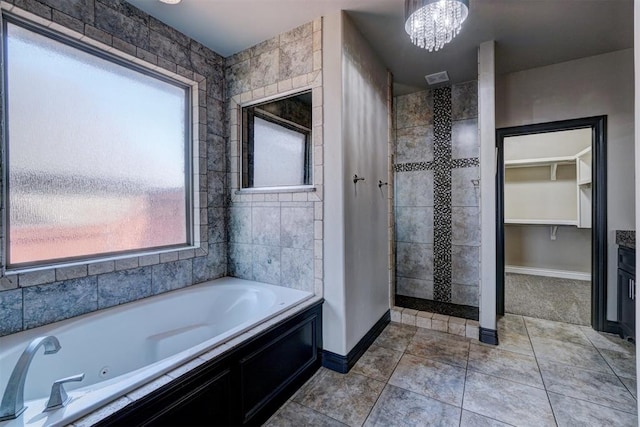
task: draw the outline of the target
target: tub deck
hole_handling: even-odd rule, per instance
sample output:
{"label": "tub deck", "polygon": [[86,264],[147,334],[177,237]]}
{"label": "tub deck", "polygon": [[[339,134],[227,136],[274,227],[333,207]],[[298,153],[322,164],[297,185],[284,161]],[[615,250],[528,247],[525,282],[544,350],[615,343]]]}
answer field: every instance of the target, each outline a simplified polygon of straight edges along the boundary
{"label": "tub deck", "polygon": [[[223,353],[273,322],[291,315],[312,299],[317,300],[310,293],[228,277],[187,288],[0,338],[0,390],[4,391],[9,376],[17,359],[29,342],[37,336],[55,335],[63,347],[58,353],[50,355],[37,354],[30,366],[25,387],[25,404],[28,408],[24,414],[15,420],[0,423],[1,427],[65,425],[113,401],[166,375],[173,378]],[[82,372],[87,375],[81,384],[68,384],[66,388],[72,400],[66,408],[42,414],[53,381]]]}

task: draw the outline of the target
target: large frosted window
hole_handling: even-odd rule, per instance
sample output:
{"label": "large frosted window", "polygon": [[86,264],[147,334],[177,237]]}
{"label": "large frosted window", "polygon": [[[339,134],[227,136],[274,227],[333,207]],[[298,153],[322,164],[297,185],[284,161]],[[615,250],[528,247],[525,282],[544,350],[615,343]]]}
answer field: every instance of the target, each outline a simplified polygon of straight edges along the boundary
{"label": "large frosted window", "polygon": [[185,244],[189,243],[187,195],[189,190],[188,129],[189,89],[70,45],[10,22],[5,22],[6,50],[5,54],[8,138],[8,169],[5,173],[8,193],[8,265],[24,265]]}

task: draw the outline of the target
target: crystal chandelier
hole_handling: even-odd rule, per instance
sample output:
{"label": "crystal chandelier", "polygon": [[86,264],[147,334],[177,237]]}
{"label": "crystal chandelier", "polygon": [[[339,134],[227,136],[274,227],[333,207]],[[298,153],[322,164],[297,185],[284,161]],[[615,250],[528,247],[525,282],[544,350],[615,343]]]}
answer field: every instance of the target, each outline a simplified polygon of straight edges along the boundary
{"label": "crystal chandelier", "polygon": [[405,0],[405,15],[406,19],[405,28],[406,32],[410,35],[412,43],[431,52],[441,49],[444,45],[452,40],[460,31],[462,24],[468,16],[468,0]]}

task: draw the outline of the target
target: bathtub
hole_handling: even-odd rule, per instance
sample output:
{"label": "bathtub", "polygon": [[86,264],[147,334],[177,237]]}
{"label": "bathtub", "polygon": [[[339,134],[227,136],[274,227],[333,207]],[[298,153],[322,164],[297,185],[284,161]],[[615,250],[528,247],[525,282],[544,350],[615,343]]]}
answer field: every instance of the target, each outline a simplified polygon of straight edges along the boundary
{"label": "bathtub", "polygon": [[[47,355],[40,348],[34,358],[27,374],[24,399],[27,410],[15,420],[0,422],[0,427],[28,426],[32,427],[65,425],[203,354],[224,344],[268,320],[313,297],[312,293],[233,278],[226,277],[180,290],[85,315],[0,338],[0,392],[4,392],[9,377],[18,358],[30,341],[39,336],[52,335],[57,337],[62,347],[58,353]],[[64,408],[43,413],[54,380],[81,373],[86,375],[81,383],[67,383],[65,388],[72,400]]]}

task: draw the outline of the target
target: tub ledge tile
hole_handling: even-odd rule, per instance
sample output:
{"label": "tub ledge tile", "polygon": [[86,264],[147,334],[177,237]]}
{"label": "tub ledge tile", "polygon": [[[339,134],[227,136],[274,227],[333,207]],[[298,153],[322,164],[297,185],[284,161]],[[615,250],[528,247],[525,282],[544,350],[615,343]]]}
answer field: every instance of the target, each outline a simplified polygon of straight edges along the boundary
{"label": "tub ledge tile", "polygon": [[169,372],[165,374],[173,379],[175,379],[179,377],[201,365],[207,361],[200,358],[196,358]]}
{"label": "tub ledge tile", "polygon": [[78,420],[72,424],[76,427],[90,427],[109,416],[118,411],[126,406],[131,403],[131,400],[125,396],[120,398],[97,410]]}
{"label": "tub ledge tile", "polygon": [[135,401],[143,397],[144,397],[172,381],[174,379],[166,375],[162,376],[134,390],[126,395],[131,401]]}
{"label": "tub ledge tile", "polygon": [[212,360],[213,359],[219,356],[231,348],[230,344],[225,343],[201,355],[200,358],[206,361]]}

